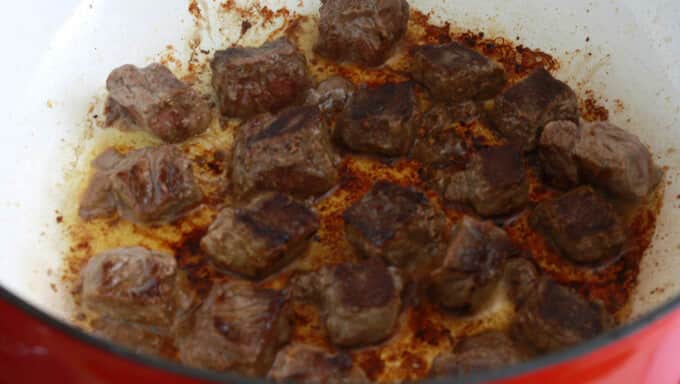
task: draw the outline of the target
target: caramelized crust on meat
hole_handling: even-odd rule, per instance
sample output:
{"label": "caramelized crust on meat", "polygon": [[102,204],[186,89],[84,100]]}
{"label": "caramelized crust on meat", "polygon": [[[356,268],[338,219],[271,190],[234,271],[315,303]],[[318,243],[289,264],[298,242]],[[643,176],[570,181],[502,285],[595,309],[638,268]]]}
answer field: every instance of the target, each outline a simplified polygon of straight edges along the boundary
{"label": "caramelized crust on meat", "polygon": [[313,211],[285,195],[277,193],[268,193],[255,199],[244,208],[224,208],[210,227],[207,234],[201,241],[201,246],[219,267],[252,278],[261,278],[269,275],[289,263],[306,249],[310,239],[319,227],[319,219]]}
{"label": "caramelized crust on meat", "polygon": [[256,287],[249,283],[237,281],[214,285],[210,293],[201,306],[190,319],[178,329],[177,345],[181,361],[191,366],[220,371],[229,370],[251,376],[264,376],[269,370],[279,347],[290,339],[290,310],[287,296],[280,292]]}
{"label": "caramelized crust on meat", "polygon": [[81,272],[82,286],[82,303],[85,308],[99,316],[121,321],[127,321],[150,325],[167,326],[172,320],[174,285],[174,280],[177,266],[173,256],[139,247],[116,249],[101,253],[92,258]]}
{"label": "caramelized crust on meat", "polygon": [[578,262],[596,262],[615,255],[625,240],[626,235],[621,219],[609,202],[589,187],[580,187],[552,200],[543,202],[537,206],[531,214],[530,221],[533,228],[545,236],[557,246],[565,257]]}
{"label": "caramelized crust on meat", "polygon": [[130,130],[146,130],[167,142],[172,143],[180,142],[204,132],[212,120],[211,108],[208,97],[202,95],[175,77],[165,66],[158,64],[153,64],[141,69],[132,65],[125,65],[114,70],[107,79],[107,88],[109,95],[107,102],[107,125],[111,125],[118,120],[122,120],[122,128]]}
{"label": "caramelized crust on meat", "polygon": [[234,47],[221,51],[217,51],[211,65],[213,73],[212,83],[219,100],[220,111],[224,116],[246,118],[260,113],[275,112],[287,106],[303,101],[304,93],[312,84],[305,57],[285,36],[264,44],[260,47]]}
{"label": "caramelized crust on meat", "polygon": [[320,9],[319,32],[319,40],[314,49],[318,54],[337,61],[348,61],[370,66],[377,66],[383,64],[392,53],[396,44],[406,32],[409,15],[409,3],[405,0],[324,0]]}
{"label": "caramelized crust on meat", "polygon": [[489,113],[489,117],[496,130],[526,151],[530,151],[535,148],[545,125],[552,121],[568,120],[575,122],[579,121],[578,103],[576,95],[568,85],[556,79],[547,71],[541,68],[534,71],[527,78],[511,87],[496,98]]}
{"label": "caramelized crust on meat", "polygon": [[446,218],[429,201],[423,193],[391,183],[380,181],[373,186],[372,190],[346,211],[343,216],[345,224],[345,237],[362,254],[371,257],[381,257],[392,264],[414,270],[429,270],[441,260],[441,243],[445,235]]}
{"label": "caramelized crust on meat", "polygon": [[505,73],[502,67],[498,64],[475,51],[457,43],[450,43],[441,45],[430,45],[416,47],[413,52],[414,61],[413,77],[425,85],[435,99],[446,102],[459,102],[469,100],[480,100],[492,97],[499,93],[506,82]]}
{"label": "caramelized crust on meat", "polygon": [[548,278],[543,278],[521,307],[516,318],[514,328],[518,337],[526,341],[542,353],[557,350],[583,341],[595,337],[605,331],[613,324],[613,320],[599,303],[590,302],[582,298],[578,294]]}
{"label": "caramelized crust on meat", "polygon": [[268,378],[279,383],[286,383],[290,382],[316,384],[358,384],[370,382],[361,368],[353,364],[351,356],[343,352],[334,354],[313,346],[298,344],[293,344],[284,348],[279,352],[269,373]]}
{"label": "caramelized crust on meat", "polygon": [[355,152],[389,156],[400,156],[408,154],[414,140],[416,131],[416,120],[418,115],[413,84],[407,82],[396,84],[390,83],[374,88],[363,87],[358,90],[344,113],[339,116],[334,134],[335,140],[346,147]]}
{"label": "caramelized crust on meat", "polygon": [[231,167],[231,174],[235,189],[239,196],[246,196],[256,191],[277,191],[303,197],[318,195],[326,192],[334,186],[339,176],[336,167],[337,157],[331,145],[329,130],[316,106],[293,107],[283,111],[275,117],[267,114],[258,116],[241,126],[235,137],[235,145]]}

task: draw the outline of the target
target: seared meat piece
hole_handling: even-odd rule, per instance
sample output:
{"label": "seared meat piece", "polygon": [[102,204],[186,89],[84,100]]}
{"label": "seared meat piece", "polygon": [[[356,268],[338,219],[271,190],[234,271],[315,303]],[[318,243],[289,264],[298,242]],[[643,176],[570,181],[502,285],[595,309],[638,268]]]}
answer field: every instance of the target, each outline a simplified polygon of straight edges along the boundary
{"label": "seared meat piece", "polygon": [[174,282],[177,265],[173,256],[139,247],[114,249],[94,256],[81,272],[82,286],[82,305],[88,310],[102,317],[145,324],[162,326],[169,325],[174,305]]}
{"label": "seared meat piece", "polygon": [[95,173],[87,189],[81,199],[79,210],[79,217],[87,220],[99,217],[104,217],[113,215],[116,211],[116,203],[112,195],[110,173],[125,157],[113,149],[107,149],[92,162],[92,165],[95,169]]}
{"label": "seared meat piece", "polygon": [[453,353],[441,353],[434,359],[430,372],[430,377],[440,377],[457,376],[480,371],[487,371],[519,363],[526,358],[525,354],[515,346],[512,340],[502,333],[494,331],[490,331],[477,335],[469,337],[457,344]]}
{"label": "seared meat piece", "polygon": [[332,342],[341,347],[354,347],[372,344],[385,340],[393,333],[401,308],[401,294],[403,283],[398,271],[394,268],[388,268],[378,259],[372,259],[359,263],[346,263],[328,267],[301,277],[294,283],[297,297],[311,301],[321,307],[327,331]]}
{"label": "seared meat piece", "polygon": [[275,117],[266,114],[258,116],[242,126],[236,134],[232,165],[232,177],[237,193],[243,196],[257,190],[274,190],[304,197],[325,193],[336,184],[338,175],[335,165],[336,157],[331,144],[328,129],[316,107],[307,106],[287,109]]}
{"label": "seared meat piece", "polygon": [[503,272],[503,266],[507,258],[512,255],[515,251],[506,233],[491,222],[478,220],[466,215],[456,226],[453,231],[451,240],[442,266],[431,273],[431,289],[436,301],[446,308],[455,309],[475,310],[484,304],[494,291]]}
{"label": "seared meat piece", "polygon": [[405,0],[323,0],[320,10],[319,31],[319,40],[314,50],[319,54],[336,61],[348,61],[369,66],[377,66],[383,64],[392,53],[397,43],[406,32],[409,16],[409,3]]}
{"label": "seared meat piece", "polygon": [[114,70],[107,79],[107,88],[109,95],[107,102],[107,125],[111,125],[116,121],[123,119],[123,128],[134,130],[145,130],[157,136],[167,142],[173,143],[183,141],[190,137],[203,133],[208,127],[212,118],[210,102],[206,96],[202,95],[175,77],[170,70],[159,64],[152,64],[144,68],[139,68],[132,65],[125,65]]}
{"label": "seared meat piece", "polygon": [[365,256],[383,258],[393,265],[416,270],[429,270],[440,262],[442,250],[440,244],[445,236],[446,226],[446,218],[429,201],[423,193],[388,182],[378,181],[371,190],[345,212],[343,216],[345,223],[345,235],[349,243]]}
{"label": "seared meat piece", "polygon": [[481,150],[473,156],[465,171],[452,177],[445,193],[445,198],[451,201],[470,202],[476,211],[483,216],[489,216],[507,214],[522,208],[528,201],[529,184],[520,149],[515,144],[498,147],[492,147]]}
{"label": "seared meat piece", "polygon": [[275,112],[287,106],[304,100],[304,93],[313,84],[307,66],[306,59],[286,37],[282,37],[256,48],[250,47],[236,47],[216,52],[211,65],[213,72],[212,84],[217,94],[222,115],[230,117],[246,117],[265,112]]}
{"label": "seared meat piece", "polygon": [[110,215],[116,210],[125,218],[136,223],[152,224],[170,222],[174,221],[199,204],[203,195],[194,178],[190,162],[186,160],[175,146],[161,146],[135,150],[124,156],[108,151],[94,162],[96,168],[98,162],[106,163],[104,167],[100,165],[89,187],[82,199],[79,213],[82,218],[87,219]]}
{"label": "seared meat piece", "polygon": [[370,382],[361,368],[353,364],[350,356],[344,353],[332,354],[317,347],[299,344],[294,344],[284,348],[279,352],[269,373],[268,378],[279,383],[318,384],[358,384]]}
{"label": "seared meat piece", "polygon": [[553,77],[549,72],[543,69],[537,69],[528,77],[505,91],[495,99],[489,116],[496,130],[512,141],[518,144],[526,151],[530,151],[535,148],[541,133],[546,124],[552,121],[567,120],[575,122],[579,121],[577,97],[569,86]]}
{"label": "seared meat piece", "polygon": [[98,318],[92,323],[93,333],[97,336],[128,348],[138,353],[158,356],[163,352],[163,348],[166,343],[170,344],[170,338],[167,329],[158,327],[122,321],[113,320],[106,318]]}
{"label": "seared meat piece", "polygon": [[618,251],[625,240],[626,236],[621,220],[610,203],[589,187],[581,187],[565,194],[553,200],[545,201],[539,204],[530,215],[530,224],[535,230],[543,235],[557,247],[565,257],[577,262],[595,262],[614,255]]}
{"label": "seared meat piece", "polygon": [[541,137],[540,148],[541,164],[545,175],[550,183],[558,187],[570,187],[585,181],[606,189],[612,193],[625,198],[638,199],[647,196],[658,185],[663,172],[656,166],[648,149],[633,135],[608,122],[585,123],[580,127],[570,121],[560,121],[548,124]]}
{"label": "seared meat piece", "polygon": [[334,134],[336,140],[355,152],[370,153],[387,156],[402,156],[408,154],[415,136],[417,114],[415,94],[411,83],[403,83],[397,84],[389,83],[373,89],[365,87],[361,88],[357,91],[348,108],[339,116]]}
{"label": "seared meat piece", "polygon": [[599,303],[589,302],[568,288],[564,287],[545,277],[530,294],[520,309],[515,320],[514,329],[517,336],[528,342],[541,352],[549,352],[573,345],[596,336],[608,329],[613,323],[612,319]]}
{"label": "seared meat piece", "polygon": [[268,289],[258,288],[249,283],[236,281],[235,282],[216,284],[201,306],[180,332],[176,340],[180,359],[184,363],[192,366],[219,371],[232,371],[251,376],[264,376],[270,368],[279,347],[287,342],[290,336],[290,312],[288,298],[280,292]]}
{"label": "seared meat piece", "polygon": [[649,151],[640,141],[637,137],[610,123],[605,122],[585,123],[581,128],[581,135],[573,150],[574,156],[578,162],[581,173],[588,182],[600,186],[617,195],[628,198],[642,198],[646,196],[654,189],[661,179],[662,172],[655,164]]}
{"label": "seared meat piece", "polygon": [[580,128],[574,123],[570,121],[557,121],[547,124],[541,136],[539,144],[539,158],[543,173],[548,183],[556,187],[566,189],[577,186],[580,182],[580,174],[578,165],[574,157],[573,152],[574,148],[580,137]]}
{"label": "seared meat piece", "polygon": [[201,242],[202,247],[218,266],[251,278],[262,278],[286,265],[306,249],[310,239],[319,227],[319,221],[314,212],[285,195],[277,193],[269,193],[255,199],[247,206],[241,209],[229,207],[224,209],[210,227],[206,235]]}
{"label": "seared meat piece", "polygon": [[315,89],[311,89],[307,94],[306,103],[310,105],[314,105],[318,106],[322,113],[333,115],[341,112],[348,106],[355,91],[354,86],[350,81],[340,76],[333,76],[320,83]]}
{"label": "seared meat piece", "polygon": [[491,98],[501,91],[506,82],[505,72],[500,65],[473,50],[456,43],[447,43],[449,44],[421,46],[414,49],[413,75],[416,80],[424,84],[435,99],[446,102],[459,102],[467,100],[478,100]]}
{"label": "seared meat piece", "polygon": [[424,114],[421,124],[421,129],[417,136],[411,152],[411,157],[419,161],[426,166],[445,167],[455,163],[462,163],[466,152],[464,145],[461,139],[455,131],[457,121],[454,115],[446,105],[441,104],[437,104]]}
{"label": "seared meat piece", "polygon": [[520,305],[535,289],[540,277],[540,273],[534,263],[527,259],[523,258],[515,258],[506,262],[504,274],[504,279],[508,292],[509,297],[516,305]]}

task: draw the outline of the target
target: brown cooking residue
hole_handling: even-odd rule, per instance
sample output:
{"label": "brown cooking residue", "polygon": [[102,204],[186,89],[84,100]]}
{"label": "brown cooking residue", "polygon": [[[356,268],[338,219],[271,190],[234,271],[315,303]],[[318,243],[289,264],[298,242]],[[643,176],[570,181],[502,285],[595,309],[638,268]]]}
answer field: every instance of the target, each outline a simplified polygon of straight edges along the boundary
{"label": "brown cooking residue", "polygon": [[579,107],[582,118],[588,121],[607,121],[609,118],[609,112],[601,103],[600,99],[597,98],[593,90],[586,90],[585,95],[580,101]]}
{"label": "brown cooking residue", "polygon": [[[74,302],[78,303],[78,275],[87,261],[96,254],[116,247],[137,245],[174,254],[183,275],[199,297],[206,295],[213,283],[237,278],[217,271],[200,246],[200,241],[222,207],[233,204],[229,196],[229,160],[236,124],[226,121],[224,127],[213,127],[204,135],[181,144],[181,151],[193,161],[196,177],[206,196],[202,206],[174,224],[155,227],[136,226],[118,217],[84,222],[77,215],[77,208],[59,211],[57,220],[61,222],[71,242],[62,278],[74,289]],[[332,63],[313,54],[317,19],[313,16],[296,15],[285,9],[273,10],[254,2],[243,9],[230,0],[222,2],[220,11],[241,16],[241,33],[268,25],[275,29],[272,36],[285,33],[305,52],[314,79],[320,80],[334,74],[340,74],[359,84],[375,85],[408,80],[407,73],[410,49],[417,45],[457,41],[495,59],[504,66],[512,84],[540,66],[554,72],[560,64],[547,53],[520,45],[514,38],[490,37],[481,32],[458,31],[451,24],[434,25],[426,14],[413,10],[408,31],[395,56],[385,67],[368,69],[346,64]],[[389,161],[372,157],[344,154],[339,167],[339,184],[328,195],[312,203],[320,218],[320,229],[307,251],[282,272],[257,284],[281,290],[297,272],[313,271],[325,265],[357,260],[358,256],[344,237],[343,212],[360,198],[380,179],[423,190],[434,205],[445,211],[451,226],[469,211],[459,206],[444,204],[439,196],[421,176],[426,174],[419,163],[405,159]],[[499,309],[485,317],[449,313],[426,301],[405,299],[403,312],[395,335],[383,344],[351,352],[354,362],[366,371],[369,378],[382,383],[425,378],[432,359],[441,351],[450,350],[461,338],[490,329],[506,329],[513,314],[512,307]],[[610,311],[623,316],[637,276],[640,258],[650,243],[663,191],[658,191],[649,203],[627,214],[629,232],[628,241],[621,255],[604,266],[593,268],[572,264],[561,258],[553,248],[529,228],[526,213],[520,214],[505,225],[509,235],[522,249],[531,254],[540,266],[559,281],[575,288],[589,298],[602,300]],[[297,302],[293,304],[293,340],[332,349],[325,332],[321,315],[315,307]],[[481,121],[456,124],[455,129],[472,152],[484,147],[498,145],[505,142]],[[542,183],[534,163],[529,165],[530,197],[532,204],[554,197],[558,192]],[[585,119],[594,120],[607,119],[608,111],[600,105],[592,92],[587,92],[581,106]],[[193,44],[194,53],[188,67],[192,77],[207,67],[208,52],[199,52],[199,44]],[[125,151],[156,142],[150,141],[103,143]],[[188,6],[199,27],[205,24],[197,22],[206,16],[195,0]],[[182,68],[169,48],[163,60]],[[79,316],[73,320],[81,326],[88,327],[89,318]],[[163,354],[172,359],[176,351],[169,345]],[[79,187],[81,194],[89,180],[84,180]],[[421,100],[421,107],[429,107],[427,100]]]}

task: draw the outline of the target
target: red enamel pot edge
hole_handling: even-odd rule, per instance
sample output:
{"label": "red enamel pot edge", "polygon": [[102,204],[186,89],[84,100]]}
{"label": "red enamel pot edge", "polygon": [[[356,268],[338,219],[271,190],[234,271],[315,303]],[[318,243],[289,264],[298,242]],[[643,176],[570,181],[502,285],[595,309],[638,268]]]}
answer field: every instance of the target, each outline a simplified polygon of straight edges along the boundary
{"label": "red enamel pot edge", "polygon": [[[0,373],[0,383],[113,383],[146,383],[153,382],[176,383],[221,382],[258,383],[265,381],[245,378],[230,374],[219,374],[186,367],[159,359],[136,354],[126,349],[91,336],[33,307],[0,286]],[[590,341],[558,353],[505,369],[456,379],[455,383],[490,383],[505,384],[528,383],[671,383],[680,384],[680,296],[635,321]],[[453,382],[449,379],[432,382]]]}

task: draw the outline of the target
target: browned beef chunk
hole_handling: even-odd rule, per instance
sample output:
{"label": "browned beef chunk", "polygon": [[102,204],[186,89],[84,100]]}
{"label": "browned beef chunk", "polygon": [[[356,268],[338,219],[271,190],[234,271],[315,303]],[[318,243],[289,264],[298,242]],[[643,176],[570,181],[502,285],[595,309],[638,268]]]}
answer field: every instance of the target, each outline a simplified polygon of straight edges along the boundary
{"label": "browned beef chunk", "polygon": [[417,135],[415,142],[411,151],[411,157],[419,161],[424,165],[440,168],[449,166],[456,163],[463,163],[466,151],[463,142],[455,130],[458,120],[456,114],[452,113],[451,109],[447,106],[443,104],[437,104],[424,114],[420,124],[421,128]]}
{"label": "browned beef chunk", "polygon": [[332,354],[317,347],[300,344],[293,344],[284,348],[278,353],[268,377],[269,379],[279,383],[320,384],[358,384],[370,382],[361,368],[353,364],[351,357],[345,353]]}
{"label": "browned beef chunk", "polygon": [[354,86],[350,81],[340,76],[333,76],[320,83],[315,89],[311,89],[307,94],[306,103],[309,105],[317,105],[323,114],[332,115],[342,112],[349,104],[355,91]]}
{"label": "browned beef chunk", "polygon": [[585,123],[580,127],[570,121],[560,121],[548,124],[542,135],[539,148],[541,165],[549,183],[558,187],[571,187],[585,181],[601,187],[618,196],[633,199],[644,198],[657,186],[663,173],[655,164],[649,151],[637,137],[608,122]]}
{"label": "browned beef chunk", "polygon": [[288,298],[280,292],[256,287],[248,282],[236,282],[215,284],[210,293],[201,306],[178,334],[176,341],[180,359],[184,363],[192,366],[219,371],[232,371],[251,376],[264,376],[270,368],[279,347],[287,342],[290,336],[290,313]]}
{"label": "browned beef chunk", "polygon": [[276,193],[268,193],[255,199],[244,208],[226,207],[209,228],[208,232],[201,242],[202,247],[218,266],[239,274],[253,278],[263,278],[286,265],[306,249],[311,237],[319,227],[319,221],[315,213],[305,206],[282,194]]}
{"label": "browned beef chunk", "polygon": [[199,204],[203,195],[194,178],[190,161],[186,160],[176,147],[167,145],[136,150],[124,156],[107,151],[94,162],[97,168],[98,162],[106,163],[104,167],[100,165],[81,201],[79,216],[88,219],[110,215],[117,210],[122,217],[136,223],[153,224],[174,221]]}
{"label": "browned beef chunk", "polygon": [[321,55],[337,61],[348,61],[369,66],[377,66],[383,64],[392,53],[396,44],[406,32],[409,15],[409,3],[405,0],[323,0],[320,10],[319,31],[319,40],[314,50]]}
{"label": "browned beef chunk", "polygon": [[92,325],[93,331],[95,335],[115,343],[126,347],[138,353],[157,356],[162,354],[165,346],[170,345],[171,341],[167,328],[146,325],[130,322],[115,320],[107,318],[97,318]]}
{"label": "browned beef chunk", "polygon": [[159,64],[152,64],[144,68],[139,68],[132,65],[125,65],[114,70],[107,79],[107,89],[109,93],[107,104],[107,124],[111,125],[116,121],[122,119],[124,129],[145,130],[157,136],[163,140],[171,143],[183,141],[190,137],[203,133],[208,127],[212,118],[210,102],[206,96],[202,95],[178,79],[165,67]]}
{"label": "browned beef chunk", "polygon": [[459,102],[467,100],[478,100],[491,98],[501,91],[506,81],[504,70],[500,65],[473,50],[456,43],[447,43],[449,44],[421,46],[414,49],[413,75],[415,79],[425,85],[435,99],[446,102]]}
{"label": "browned beef chunk", "polygon": [[346,263],[328,267],[301,277],[295,283],[298,297],[312,301],[321,307],[328,335],[334,344],[344,347],[352,347],[373,344],[384,340],[393,334],[401,308],[402,279],[395,268],[387,268],[379,259],[372,259],[359,263]]}
{"label": "browned beef chunk", "polygon": [[527,78],[508,89],[496,98],[489,116],[496,130],[512,141],[520,145],[524,150],[529,151],[535,148],[541,133],[546,124],[552,121],[565,120],[578,122],[579,118],[577,97],[571,88],[564,83],[552,77],[550,73],[543,69],[537,69]]}
{"label": "browned beef chunk", "polygon": [[574,156],[578,162],[581,173],[587,181],[595,185],[600,186],[617,195],[628,198],[642,198],[646,196],[654,189],[661,179],[662,172],[655,164],[649,151],[640,141],[637,137],[610,123],[605,122],[585,123],[581,128],[581,135],[573,150]]}
{"label": "browned beef chunk", "polygon": [[177,266],[173,256],[139,247],[114,249],[94,256],[81,272],[82,286],[82,304],[88,310],[101,317],[150,325],[166,326],[171,323],[174,304],[174,281]]}
{"label": "browned beef chunk", "polygon": [[547,124],[541,136],[539,144],[539,157],[543,175],[548,183],[556,187],[566,189],[577,186],[581,180],[578,164],[575,159],[573,153],[574,148],[580,137],[580,128],[574,122],[568,121],[558,121]]}
{"label": "browned beef chunk", "polygon": [[336,140],[343,144],[352,151],[389,156],[402,156],[407,154],[412,146],[416,131],[417,112],[415,94],[411,83],[403,83],[397,84],[389,83],[376,88],[370,88],[364,87],[358,90],[348,108],[339,116],[334,134]]}
{"label": "browned beef chunk", "polygon": [[338,175],[335,165],[336,157],[331,144],[328,129],[315,106],[288,108],[275,117],[266,114],[258,116],[242,126],[236,134],[232,165],[232,180],[239,195],[245,195],[257,190],[273,190],[304,197],[325,193],[336,184]]}
{"label": "browned beef chunk", "polygon": [[480,215],[485,216],[501,215],[511,213],[525,206],[528,201],[529,184],[520,149],[514,145],[505,145],[507,146],[485,148],[474,154],[465,171],[451,178],[445,193],[445,198],[450,201],[469,202]]}
{"label": "browned beef chunk", "polygon": [[616,254],[625,240],[626,235],[620,218],[610,203],[589,187],[580,187],[552,200],[542,202],[535,208],[530,217],[531,226],[537,231],[542,234],[558,248],[565,257],[577,262],[596,262]]}
{"label": "browned beef chunk", "polygon": [[431,274],[431,289],[437,302],[446,308],[452,309],[475,310],[484,304],[494,291],[503,272],[503,267],[506,259],[513,254],[515,250],[505,232],[491,222],[478,220],[466,215],[455,227],[452,234],[452,238],[442,265]]}
{"label": "browned beef chunk", "polygon": [[514,329],[517,335],[541,352],[547,352],[557,350],[593,338],[606,330],[613,324],[611,318],[599,303],[589,302],[568,288],[564,287],[545,277],[530,294],[527,299],[520,308],[515,320]]}
{"label": "browned beef chunk", "polygon": [[423,193],[381,180],[372,189],[344,213],[345,235],[348,241],[363,255],[371,257],[380,257],[394,265],[415,270],[431,269],[440,262],[442,250],[441,243],[446,231],[446,218],[429,201]]}
{"label": "browned beef chunk", "polygon": [[509,298],[517,305],[521,304],[535,289],[540,277],[540,272],[531,260],[523,258],[515,258],[506,262],[504,274],[504,279],[507,289]]}
{"label": "browned beef chunk", "polygon": [[457,376],[480,371],[487,371],[511,365],[516,364],[526,359],[524,352],[520,349],[516,347],[512,340],[502,333],[494,331],[490,331],[477,335],[466,338],[457,344],[453,352],[441,353],[434,359],[430,372],[430,376],[437,377]]}
{"label": "browned beef chunk", "polygon": [[216,52],[211,65],[213,72],[212,83],[219,99],[219,104],[222,115],[230,117],[249,117],[259,113],[270,112],[275,112],[287,106],[304,100],[304,93],[312,84],[305,58],[287,38],[282,37],[256,48],[252,47],[236,47]]}

